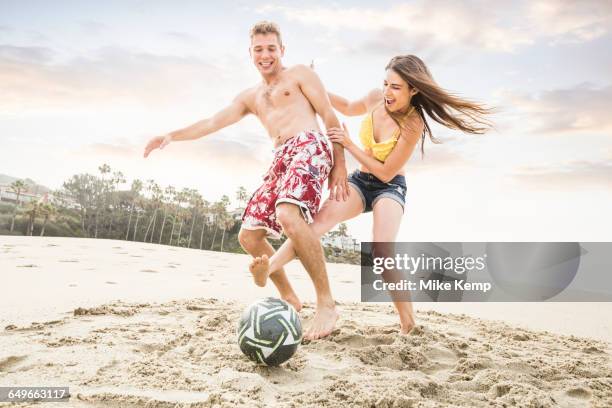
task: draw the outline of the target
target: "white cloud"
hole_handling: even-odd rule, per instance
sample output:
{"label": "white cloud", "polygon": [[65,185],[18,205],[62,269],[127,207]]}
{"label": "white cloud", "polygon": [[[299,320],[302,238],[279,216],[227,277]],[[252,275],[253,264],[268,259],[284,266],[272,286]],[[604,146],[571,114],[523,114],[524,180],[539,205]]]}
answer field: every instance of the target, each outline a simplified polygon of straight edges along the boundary
{"label": "white cloud", "polygon": [[606,0],[536,0],[528,3],[528,10],[527,14],[535,27],[545,36],[552,37],[558,41],[582,42],[591,40],[602,36],[608,33],[612,24],[612,3]]}
{"label": "white cloud", "polygon": [[220,55],[212,62],[200,58],[159,55],[113,47],[102,48],[89,55],[76,57],[66,62],[56,62],[56,51],[41,47],[22,47],[5,45],[0,47],[0,79],[3,89],[3,96],[0,102],[0,107],[5,113],[51,109],[96,109],[121,105],[137,105],[149,107],[167,107],[177,105],[188,107],[195,105],[201,106],[207,103],[219,107],[219,99],[231,100],[233,96],[249,85],[252,68],[247,66],[246,62],[232,57]]}
{"label": "white cloud", "polygon": [[546,166],[525,166],[520,168],[511,175],[513,179],[531,188],[539,190],[543,189],[552,190],[571,190],[596,187],[603,188],[612,191],[612,155],[609,158],[604,160],[591,161],[587,160],[576,160],[558,164],[553,164]]}
{"label": "white cloud", "polygon": [[386,8],[333,6],[292,7],[283,5],[269,4],[258,8],[259,13],[281,12],[287,19],[309,25],[317,25],[337,33],[344,31],[367,33],[368,39],[343,47],[350,51],[361,50],[365,52],[395,53],[408,49],[421,53],[429,49],[432,53],[453,52],[455,47],[500,52],[512,52],[522,47],[531,45],[543,38],[552,41],[563,39],[576,42],[587,41],[607,34],[612,23],[612,8],[609,2],[592,0],[588,1],[544,0],[520,3],[512,2],[494,2],[475,0],[462,2],[440,1],[434,3],[422,1],[394,5]]}
{"label": "white cloud", "polygon": [[[458,44],[494,50],[511,51],[521,45],[530,43],[530,39],[518,27],[505,25],[499,17],[486,11],[490,9],[473,2],[461,4],[454,2],[444,2],[433,7],[428,2],[401,4],[384,9],[349,7],[293,7],[270,5],[260,8],[261,12],[280,11],[290,20],[308,24],[317,24],[335,30],[365,31],[378,36],[375,43],[384,48],[392,44],[398,37],[418,45],[430,45],[440,46]],[[384,40],[390,40],[387,45]]]}
{"label": "white cloud", "polygon": [[612,85],[600,88],[587,83],[583,83],[573,87],[549,90],[531,94],[523,94],[510,92],[506,92],[506,99],[513,104],[513,109],[519,112],[521,127],[534,133],[543,134],[576,133],[580,134],[587,133],[608,133],[612,136],[612,117],[610,113],[610,102],[612,98]]}

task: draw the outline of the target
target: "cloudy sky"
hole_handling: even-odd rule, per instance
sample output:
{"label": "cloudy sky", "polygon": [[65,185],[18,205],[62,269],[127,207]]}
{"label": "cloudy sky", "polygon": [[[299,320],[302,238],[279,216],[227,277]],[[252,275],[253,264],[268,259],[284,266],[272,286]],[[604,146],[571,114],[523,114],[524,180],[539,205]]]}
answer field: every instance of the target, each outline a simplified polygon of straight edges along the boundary
{"label": "cloudy sky", "polygon": [[[231,101],[239,91],[261,80],[248,55],[250,25],[264,18],[280,24],[286,47],[285,65],[315,61],[316,69],[328,89],[352,99],[382,84],[385,63],[395,54],[418,54],[428,65],[438,83],[445,88],[496,107],[495,130],[483,136],[471,136],[434,126],[434,132],[443,144],[426,143],[424,159],[416,152],[407,166],[408,198],[399,240],[465,241],[526,240],[611,240],[612,223],[612,116],[609,112],[612,99],[612,4],[608,1],[543,0],[508,2],[473,1],[341,2],[233,2],[231,6],[198,1],[0,1],[0,173],[31,179],[55,189],[72,174],[96,171],[103,162],[124,173],[128,179],[156,179],[160,184],[197,188],[211,202],[226,193],[233,199],[238,185],[254,191],[271,158],[271,144],[258,121],[254,117],[196,142],[176,143],[144,160],[141,153],[148,138],[204,118]],[[349,223],[349,231],[361,241],[370,238],[371,214]],[[356,136],[359,118],[341,118]]]}

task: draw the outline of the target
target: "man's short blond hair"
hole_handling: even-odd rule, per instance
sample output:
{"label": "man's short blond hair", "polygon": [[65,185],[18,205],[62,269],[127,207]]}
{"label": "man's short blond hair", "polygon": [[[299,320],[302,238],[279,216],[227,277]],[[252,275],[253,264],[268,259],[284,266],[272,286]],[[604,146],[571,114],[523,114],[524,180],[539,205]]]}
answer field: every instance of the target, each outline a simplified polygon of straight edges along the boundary
{"label": "man's short blond hair", "polygon": [[257,23],[251,28],[250,33],[250,37],[252,41],[253,36],[259,34],[267,34],[271,33],[276,34],[279,43],[282,47],[282,41],[280,29],[276,23],[264,20]]}

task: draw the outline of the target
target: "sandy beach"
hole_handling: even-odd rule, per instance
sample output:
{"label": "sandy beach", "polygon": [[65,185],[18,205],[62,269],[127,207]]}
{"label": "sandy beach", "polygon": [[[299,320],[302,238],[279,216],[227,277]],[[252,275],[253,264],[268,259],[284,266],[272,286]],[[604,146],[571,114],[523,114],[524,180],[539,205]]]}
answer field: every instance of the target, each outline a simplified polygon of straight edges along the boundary
{"label": "sandy beach", "polygon": [[[416,304],[418,326],[409,336],[398,336],[397,318],[390,304],[359,304],[359,266],[330,264],[329,273],[341,315],[336,331],[326,340],[303,343],[294,357],[278,368],[257,367],[242,355],[235,341],[236,322],[244,307],[257,298],[275,294],[274,287],[256,288],[246,268],[247,256],[122,241],[0,236],[0,271],[3,287],[0,303],[0,386],[70,386],[70,407],[265,407],[321,407],[455,407],[525,406],[530,407],[612,407],[612,354],[611,303],[578,303]],[[305,325],[313,313],[314,290],[306,274],[296,261],[286,268],[296,290],[306,303],[300,315]]]}

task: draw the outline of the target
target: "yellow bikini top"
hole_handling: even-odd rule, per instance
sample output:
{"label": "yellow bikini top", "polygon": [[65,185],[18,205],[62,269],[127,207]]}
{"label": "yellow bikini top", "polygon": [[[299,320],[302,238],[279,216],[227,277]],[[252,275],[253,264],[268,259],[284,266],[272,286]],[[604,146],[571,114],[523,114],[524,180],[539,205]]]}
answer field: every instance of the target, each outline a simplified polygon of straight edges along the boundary
{"label": "yellow bikini top", "polygon": [[[377,142],[374,140],[373,117],[374,110],[367,115],[362,122],[360,133],[360,140],[365,149],[371,151],[376,159],[382,162],[384,162],[395,146],[399,138],[400,130],[396,129],[391,138],[381,142]],[[412,113],[414,109],[413,107],[407,114],[406,116]]]}

